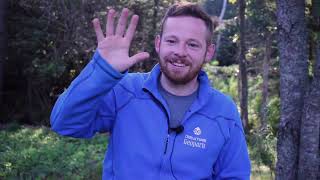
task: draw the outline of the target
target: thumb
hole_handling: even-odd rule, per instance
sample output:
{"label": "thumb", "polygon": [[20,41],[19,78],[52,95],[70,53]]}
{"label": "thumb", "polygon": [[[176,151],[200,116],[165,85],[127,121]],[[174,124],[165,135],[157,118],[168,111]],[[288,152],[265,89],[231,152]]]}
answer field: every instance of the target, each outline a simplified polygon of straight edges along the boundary
{"label": "thumb", "polygon": [[150,56],[148,52],[141,52],[139,53],[138,53],[134,55],[131,57],[130,58],[132,63],[135,64],[144,60],[148,59]]}

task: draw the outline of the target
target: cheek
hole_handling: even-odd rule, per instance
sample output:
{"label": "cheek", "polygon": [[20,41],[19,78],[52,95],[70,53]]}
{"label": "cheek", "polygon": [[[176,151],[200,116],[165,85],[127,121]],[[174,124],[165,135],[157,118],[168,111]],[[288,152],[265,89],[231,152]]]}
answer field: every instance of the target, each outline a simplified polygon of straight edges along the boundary
{"label": "cheek", "polygon": [[189,53],[188,53],[191,58],[198,61],[201,60],[202,62],[203,58],[204,60],[206,55],[204,51],[189,51]]}
{"label": "cheek", "polygon": [[159,49],[159,53],[158,53],[160,57],[164,57],[169,55],[173,52],[170,51],[170,48],[166,48],[162,47]]}

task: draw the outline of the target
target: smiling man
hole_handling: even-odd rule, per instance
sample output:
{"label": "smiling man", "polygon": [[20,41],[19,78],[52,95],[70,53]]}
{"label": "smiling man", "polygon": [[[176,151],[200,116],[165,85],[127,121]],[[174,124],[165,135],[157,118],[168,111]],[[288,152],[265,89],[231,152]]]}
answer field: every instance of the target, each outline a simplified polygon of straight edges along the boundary
{"label": "smiling man", "polygon": [[[205,23],[202,19],[184,15],[171,17],[167,14],[170,18],[166,18],[163,23],[163,27],[161,35],[157,36],[155,44],[156,50],[159,55],[161,72],[162,72],[160,80],[162,86],[168,91],[176,95],[182,96],[191,94],[193,92],[198,88],[198,82],[197,77],[204,63],[210,61],[214,52],[214,47],[207,38],[212,36],[210,36],[212,30],[212,26],[207,28]],[[207,22],[211,19],[203,15]]]}
{"label": "smiling man", "polygon": [[108,11],[105,36],[97,19],[93,20],[98,43],[97,50],[92,59],[80,74],[63,94],[58,98],[51,115],[51,121],[52,129],[62,135],[80,138],[90,138],[98,132],[110,132],[108,148],[103,165],[103,180],[116,179],[150,180],[157,179],[166,180],[233,179],[250,179],[250,164],[245,137],[237,109],[231,99],[211,87],[206,73],[202,70],[202,66],[211,60],[214,53],[214,46],[211,42],[213,31],[213,25],[209,16],[196,4],[177,4],[170,7],[163,18],[161,26],[161,33],[155,38],[155,48],[159,56],[159,63],[148,73],[126,73],[133,64],[149,58],[148,52],[141,52],[129,58],[128,54],[138,21],[138,15],[133,15],[126,31],[129,9],[122,10],[117,26],[115,28],[115,16],[116,12],[112,9]]}

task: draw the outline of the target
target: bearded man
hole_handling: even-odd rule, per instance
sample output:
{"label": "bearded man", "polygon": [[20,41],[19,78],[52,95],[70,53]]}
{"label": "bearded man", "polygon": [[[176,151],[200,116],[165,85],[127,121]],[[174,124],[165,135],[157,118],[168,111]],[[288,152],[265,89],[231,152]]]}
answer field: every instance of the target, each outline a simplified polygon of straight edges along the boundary
{"label": "bearded man", "polygon": [[105,35],[102,30],[98,19],[94,19],[93,23],[98,43],[97,49],[92,59],[64,93],[58,98],[51,115],[51,121],[52,129],[61,135],[79,138],[90,138],[98,132],[110,132],[108,146],[103,165],[103,180],[109,180],[113,179],[120,180],[132,179],[137,180],[159,180],[240,179],[250,179],[250,164],[245,137],[238,111],[236,106],[230,98],[211,87],[207,75],[202,69],[203,65],[211,60],[215,49],[211,41],[213,32],[213,24],[209,16],[197,4],[175,4],[168,9],[162,21],[160,34],[155,38],[155,49],[159,56],[159,63],[148,73],[128,73],[127,70],[136,63],[146,60],[150,55],[146,52],[141,52],[129,57],[128,52],[138,21],[138,15],[133,15],[126,29],[130,10],[123,8],[116,27],[115,20],[116,10],[108,10]]}

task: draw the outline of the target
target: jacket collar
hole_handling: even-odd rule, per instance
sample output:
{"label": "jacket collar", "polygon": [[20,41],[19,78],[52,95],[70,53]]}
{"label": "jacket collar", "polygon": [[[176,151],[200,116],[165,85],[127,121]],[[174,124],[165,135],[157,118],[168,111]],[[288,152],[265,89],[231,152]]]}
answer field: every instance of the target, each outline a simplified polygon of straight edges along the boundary
{"label": "jacket collar", "polygon": [[[198,77],[199,83],[199,91],[197,100],[195,106],[190,107],[199,107],[205,105],[209,99],[210,93],[211,91],[210,82],[206,73],[202,70],[199,73]],[[158,65],[157,63],[151,71],[148,77],[143,86],[143,90],[146,90],[150,92],[153,96],[159,100],[159,99],[163,99],[162,98],[158,90],[158,83],[161,72],[159,63]]]}

